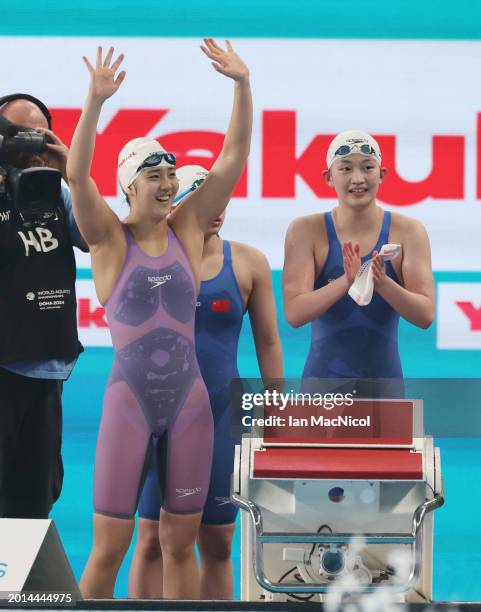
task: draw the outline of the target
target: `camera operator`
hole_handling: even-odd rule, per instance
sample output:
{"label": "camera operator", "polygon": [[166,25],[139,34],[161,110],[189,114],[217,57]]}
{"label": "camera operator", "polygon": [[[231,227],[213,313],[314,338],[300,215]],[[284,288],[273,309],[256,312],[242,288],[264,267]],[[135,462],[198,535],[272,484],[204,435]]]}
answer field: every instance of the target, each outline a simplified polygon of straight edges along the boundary
{"label": "camera operator", "polygon": [[70,194],[60,181],[64,177],[68,150],[51,130],[51,115],[41,101],[26,94],[14,94],[0,99],[0,517],[19,518],[47,518],[53,504],[60,494],[63,477],[61,450],[61,431],[62,425],[61,394],[63,381],[67,379],[82,348],[77,336],[75,282],[76,271],[73,244],[84,251],[88,250],[73,219]]}

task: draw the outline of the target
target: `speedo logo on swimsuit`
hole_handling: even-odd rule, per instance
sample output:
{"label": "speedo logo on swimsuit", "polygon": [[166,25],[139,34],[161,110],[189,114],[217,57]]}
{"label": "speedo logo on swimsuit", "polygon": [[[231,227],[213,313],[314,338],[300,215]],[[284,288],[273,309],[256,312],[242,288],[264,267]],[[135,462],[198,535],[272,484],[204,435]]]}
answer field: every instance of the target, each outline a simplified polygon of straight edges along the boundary
{"label": "speedo logo on swimsuit", "polygon": [[203,490],[199,487],[195,487],[193,488],[176,488],[175,490],[178,496],[181,497],[185,497],[199,494]]}
{"label": "speedo logo on swimsuit", "polygon": [[231,501],[229,497],[215,497],[215,501],[218,506],[221,506],[226,505],[231,503]]}
{"label": "speedo logo on swimsuit", "polygon": [[162,276],[150,276],[148,277],[148,281],[152,283],[151,289],[153,289],[165,283],[170,280],[171,280],[172,276],[169,274]]}

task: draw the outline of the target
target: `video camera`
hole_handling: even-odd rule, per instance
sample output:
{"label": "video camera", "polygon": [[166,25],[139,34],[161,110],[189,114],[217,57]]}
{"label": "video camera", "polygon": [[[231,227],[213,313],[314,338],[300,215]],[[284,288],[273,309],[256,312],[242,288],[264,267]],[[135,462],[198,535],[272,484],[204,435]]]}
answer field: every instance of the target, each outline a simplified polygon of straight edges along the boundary
{"label": "video camera", "polygon": [[[46,136],[26,127],[12,123],[0,114],[0,208],[12,208],[18,215],[24,224],[42,224],[56,218],[56,212],[61,200],[61,173],[55,169],[43,167],[33,167],[21,168],[17,167],[19,155],[30,155],[41,154],[47,150],[47,141]],[[41,101],[27,94],[13,94],[0,99],[0,107],[7,102],[18,99],[26,99],[36,104],[47,118],[49,128],[51,124],[51,117],[49,111]]]}

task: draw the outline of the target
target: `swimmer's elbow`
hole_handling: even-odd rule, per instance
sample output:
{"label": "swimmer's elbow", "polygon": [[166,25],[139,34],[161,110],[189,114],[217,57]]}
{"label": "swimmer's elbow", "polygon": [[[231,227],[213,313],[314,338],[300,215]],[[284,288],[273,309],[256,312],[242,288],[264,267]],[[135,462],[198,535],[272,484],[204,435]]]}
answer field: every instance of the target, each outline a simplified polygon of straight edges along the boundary
{"label": "swimmer's elbow", "polygon": [[434,316],[427,316],[427,317],[423,319],[418,323],[418,327],[425,330],[429,328],[432,324],[434,320]]}
{"label": "swimmer's elbow", "polygon": [[294,328],[298,328],[312,321],[313,317],[310,311],[309,303],[305,298],[304,294],[291,295],[287,300],[284,293],[284,312],[285,318],[290,326]]}
{"label": "swimmer's elbow", "polygon": [[430,305],[421,315],[419,320],[415,324],[422,329],[426,330],[431,326],[435,318],[435,314],[434,305]]}
{"label": "swimmer's elbow", "polygon": [[305,324],[303,321],[297,320],[289,320],[288,318],[288,323],[295,329],[297,329],[301,327]]}
{"label": "swimmer's elbow", "polygon": [[294,328],[298,328],[305,324],[305,321],[300,317],[298,312],[294,309],[286,306],[285,311],[285,317],[289,325]]}

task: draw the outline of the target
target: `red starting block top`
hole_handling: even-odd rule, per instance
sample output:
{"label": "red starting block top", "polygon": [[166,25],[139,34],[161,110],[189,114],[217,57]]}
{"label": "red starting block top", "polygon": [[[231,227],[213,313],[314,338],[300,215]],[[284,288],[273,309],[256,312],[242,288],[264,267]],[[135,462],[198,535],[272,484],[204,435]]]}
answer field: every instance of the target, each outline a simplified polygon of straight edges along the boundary
{"label": "red starting block top", "polygon": [[313,479],[400,480],[423,480],[423,471],[422,452],[412,452],[408,449],[369,449],[327,448],[297,448],[267,448],[254,452],[253,476],[257,478]]}
{"label": "red starting block top", "polygon": [[349,404],[341,403],[328,409],[305,402],[287,404],[281,412],[276,406],[264,407],[264,418],[280,416],[282,421],[264,422],[263,435],[265,444],[281,444],[326,443],[340,445],[356,444],[409,446],[413,444],[413,437],[419,436],[421,432],[414,433],[414,405],[412,400],[355,400]]}

